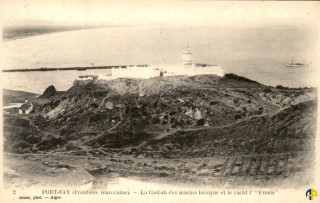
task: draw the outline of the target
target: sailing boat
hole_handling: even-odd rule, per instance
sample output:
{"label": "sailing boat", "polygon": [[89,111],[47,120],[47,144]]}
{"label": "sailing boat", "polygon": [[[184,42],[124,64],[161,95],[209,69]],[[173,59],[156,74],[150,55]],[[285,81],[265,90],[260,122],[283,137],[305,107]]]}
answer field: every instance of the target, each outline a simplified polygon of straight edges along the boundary
{"label": "sailing boat", "polygon": [[302,63],[293,63],[293,59],[292,57],[292,62],[290,64],[286,64],[286,67],[297,67],[306,66],[306,64]]}

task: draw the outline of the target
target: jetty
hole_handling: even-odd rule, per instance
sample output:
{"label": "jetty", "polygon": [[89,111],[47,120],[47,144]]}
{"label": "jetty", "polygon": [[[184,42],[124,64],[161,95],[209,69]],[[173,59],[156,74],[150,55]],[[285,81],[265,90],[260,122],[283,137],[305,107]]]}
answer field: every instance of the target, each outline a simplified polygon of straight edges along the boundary
{"label": "jetty", "polygon": [[80,71],[96,69],[107,69],[118,68],[135,67],[133,66],[140,67],[147,67],[150,65],[145,64],[142,64],[138,65],[115,65],[101,66],[97,66],[79,67],[73,67],[55,68],[49,68],[45,67],[39,68],[32,68],[14,69],[3,69],[2,72],[22,72],[47,71],[61,71],[76,70]]}

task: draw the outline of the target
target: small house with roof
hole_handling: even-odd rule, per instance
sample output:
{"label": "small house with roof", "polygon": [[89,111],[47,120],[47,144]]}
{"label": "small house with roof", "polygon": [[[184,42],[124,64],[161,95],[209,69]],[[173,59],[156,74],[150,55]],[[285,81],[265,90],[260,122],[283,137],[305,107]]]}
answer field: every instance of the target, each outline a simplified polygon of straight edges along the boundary
{"label": "small house with roof", "polygon": [[33,104],[26,99],[25,103],[23,104],[22,105],[19,109],[19,114],[22,115],[26,115],[30,114],[30,113],[33,109]]}

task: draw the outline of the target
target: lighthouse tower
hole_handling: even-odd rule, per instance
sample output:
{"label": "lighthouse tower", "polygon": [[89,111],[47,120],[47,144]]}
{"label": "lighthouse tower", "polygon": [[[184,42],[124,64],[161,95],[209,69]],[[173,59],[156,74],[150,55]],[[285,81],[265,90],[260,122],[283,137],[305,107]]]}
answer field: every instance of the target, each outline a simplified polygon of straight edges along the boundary
{"label": "lighthouse tower", "polygon": [[192,54],[187,44],[186,48],[182,53],[182,62],[184,66],[191,66],[192,64]]}

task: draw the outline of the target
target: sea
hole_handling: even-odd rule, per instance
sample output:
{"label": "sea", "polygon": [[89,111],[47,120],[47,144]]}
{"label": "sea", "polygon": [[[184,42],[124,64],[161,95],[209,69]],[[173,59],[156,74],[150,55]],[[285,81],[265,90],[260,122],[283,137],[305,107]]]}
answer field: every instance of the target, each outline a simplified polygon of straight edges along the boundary
{"label": "sea", "polygon": [[[109,66],[117,65],[148,64],[152,66],[163,65],[181,65],[181,53],[188,44],[193,55],[193,62],[198,63],[214,64],[222,66],[226,73],[233,73],[259,82],[266,85],[275,86],[280,85],[290,87],[313,87],[318,86],[318,74],[319,62],[316,57],[319,52],[317,48],[319,40],[317,30],[310,27],[305,27],[289,25],[277,25],[242,27],[230,27],[166,25],[155,25],[151,26],[123,26],[56,32],[45,34],[8,39],[3,41],[1,55],[4,69],[71,67]],[[107,74],[109,70],[89,70],[83,71],[71,70],[66,71],[16,72],[2,72],[2,87],[8,89],[19,90],[41,94],[49,85],[54,85],[58,91],[68,90],[78,76],[92,73]],[[295,67],[286,67],[292,60],[297,63],[305,63],[305,66]]]}

